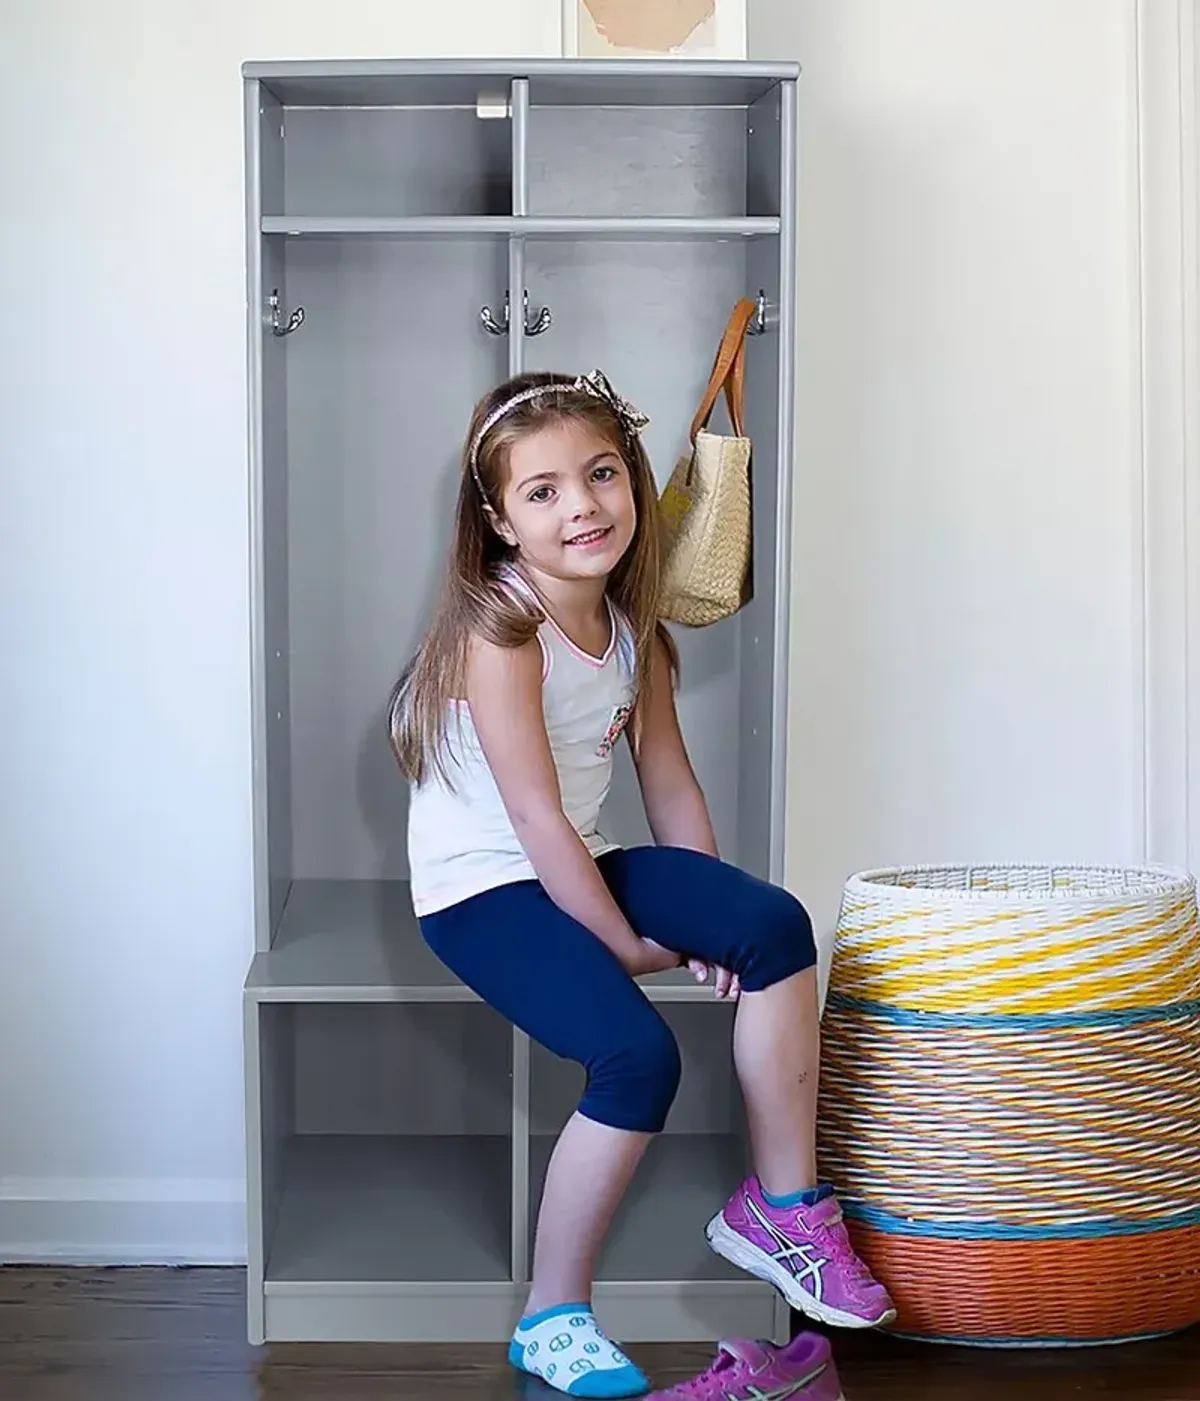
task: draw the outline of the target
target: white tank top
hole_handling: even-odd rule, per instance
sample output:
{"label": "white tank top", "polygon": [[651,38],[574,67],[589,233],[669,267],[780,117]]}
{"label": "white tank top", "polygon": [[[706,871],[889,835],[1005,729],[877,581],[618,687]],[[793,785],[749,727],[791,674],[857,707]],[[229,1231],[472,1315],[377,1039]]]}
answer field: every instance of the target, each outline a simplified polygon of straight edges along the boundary
{"label": "white tank top", "polygon": [[[447,716],[447,769],[453,781],[452,790],[434,769],[411,792],[407,840],[413,904],[417,917],[442,909],[495,886],[537,877],[509,819],[465,701],[452,701]],[[550,618],[541,624],[537,634],[543,657],[542,698],[548,738],[558,776],[564,811],[594,857],[617,847],[597,830],[600,812],[610,787],[614,748],[628,720],[635,694],[635,645],[630,625],[610,602],[611,639],[602,657],[594,657],[578,648]],[[501,581],[536,604],[538,600],[527,582],[513,571],[505,571]]]}

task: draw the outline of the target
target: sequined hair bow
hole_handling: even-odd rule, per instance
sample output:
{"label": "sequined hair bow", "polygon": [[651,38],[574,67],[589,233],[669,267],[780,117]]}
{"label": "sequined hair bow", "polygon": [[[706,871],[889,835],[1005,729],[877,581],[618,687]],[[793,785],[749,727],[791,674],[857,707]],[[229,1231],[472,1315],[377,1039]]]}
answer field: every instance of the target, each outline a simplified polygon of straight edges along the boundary
{"label": "sequined hair bow", "polygon": [[649,424],[651,419],[626,399],[616,393],[606,376],[597,368],[570,381],[559,381],[539,385],[523,390],[504,401],[488,414],[476,433],[471,445],[468,457],[469,467],[481,496],[487,497],[478,469],[478,452],[484,437],[504,417],[518,406],[545,396],[573,392],[588,394],[605,402],[613,411],[627,436],[631,438]]}

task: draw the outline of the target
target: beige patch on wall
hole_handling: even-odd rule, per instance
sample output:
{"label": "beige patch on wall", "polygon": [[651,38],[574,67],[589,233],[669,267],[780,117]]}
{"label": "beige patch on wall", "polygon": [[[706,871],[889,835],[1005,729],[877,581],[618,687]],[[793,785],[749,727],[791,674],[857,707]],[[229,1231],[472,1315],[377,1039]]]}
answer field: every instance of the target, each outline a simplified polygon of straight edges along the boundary
{"label": "beige patch on wall", "polygon": [[582,56],[612,56],[614,52],[651,53],[670,53],[712,49],[715,37],[716,0],[578,0],[579,51]]}

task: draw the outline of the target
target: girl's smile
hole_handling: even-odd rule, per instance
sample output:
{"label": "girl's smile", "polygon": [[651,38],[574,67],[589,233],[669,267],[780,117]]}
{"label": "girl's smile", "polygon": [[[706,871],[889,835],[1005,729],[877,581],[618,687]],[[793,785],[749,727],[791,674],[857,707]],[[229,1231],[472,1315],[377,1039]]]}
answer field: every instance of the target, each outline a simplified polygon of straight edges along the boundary
{"label": "girl's smile", "polygon": [[565,543],[569,546],[577,548],[586,549],[605,543],[611,537],[613,526],[605,526],[590,530],[569,538]]}

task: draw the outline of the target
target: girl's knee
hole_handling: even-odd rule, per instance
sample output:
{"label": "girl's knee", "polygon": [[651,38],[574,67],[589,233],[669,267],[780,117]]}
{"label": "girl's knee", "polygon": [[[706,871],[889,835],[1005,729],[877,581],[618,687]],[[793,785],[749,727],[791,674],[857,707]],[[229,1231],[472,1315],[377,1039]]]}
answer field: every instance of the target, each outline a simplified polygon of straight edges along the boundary
{"label": "girl's knee", "polygon": [[625,1028],[613,1047],[588,1064],[588,1084],[581,1108],[588,1116],[618,1128],[654,1133],[661,1131],[678,1090],[682,1071],[680,1052],[673,1032],[656,1011],[649,1009],[650,1015],[639,1019],[637,1025]]}
{"label": "girl's knee", "polygon": [[742,979],[743,986],[750,990],[768,987],[815,965],[817,957],[812,921],[804,905],[790,892],[780,886],[772,886],[751,937],[754,945],[750,968]]}

